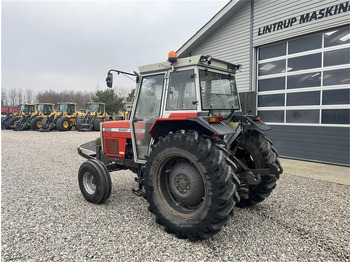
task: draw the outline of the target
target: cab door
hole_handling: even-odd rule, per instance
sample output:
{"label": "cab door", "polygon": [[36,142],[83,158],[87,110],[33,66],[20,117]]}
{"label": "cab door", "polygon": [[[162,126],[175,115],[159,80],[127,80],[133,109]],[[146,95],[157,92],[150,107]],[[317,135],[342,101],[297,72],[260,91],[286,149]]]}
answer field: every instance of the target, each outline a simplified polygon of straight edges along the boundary
{"label": "cab door", "polygon": [[131,118],[132,140],[134,155],[135,162],[140,163],[145,162],[145,157],[149,152],[149,148],[151,140],[151,136],[149,130],[153,123],[155,119],[159,117],[160,113],[162,99],[165,81],[165,73],[158,74],[152,75],[147,75],[142,77],[138,93],[135,110],[134,110]]}

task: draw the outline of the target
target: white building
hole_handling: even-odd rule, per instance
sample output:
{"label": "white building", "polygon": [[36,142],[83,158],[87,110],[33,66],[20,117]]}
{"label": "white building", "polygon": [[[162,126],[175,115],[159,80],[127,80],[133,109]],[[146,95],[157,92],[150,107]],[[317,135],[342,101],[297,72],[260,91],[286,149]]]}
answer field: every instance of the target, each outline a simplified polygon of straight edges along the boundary
{"label": "white building", "polygon": [[244,113],[259,114],[273,129],[266,134],[272,140],[280,155],[286,157],[346,165],[350,165],[349,143],[350,109],[350,1],[338,0],[296,0],[292,1],[282,0],[232,0],[177,51],[179,58],[199,54],[208,55],[234,63],[243,65],[243,69],[236,75],[238,88],[241,93],[241,101]]}

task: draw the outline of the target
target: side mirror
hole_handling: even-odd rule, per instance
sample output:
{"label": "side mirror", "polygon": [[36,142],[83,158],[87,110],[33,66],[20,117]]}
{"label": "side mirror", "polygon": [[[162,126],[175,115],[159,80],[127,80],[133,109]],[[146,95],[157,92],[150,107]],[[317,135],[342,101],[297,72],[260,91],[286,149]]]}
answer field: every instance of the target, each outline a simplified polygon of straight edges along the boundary
{"label": "side mirror", "polygon": [[110,72],[109,71],[106,79],[106,81],[107,87],[112,88],[113,84],[113,74]]}

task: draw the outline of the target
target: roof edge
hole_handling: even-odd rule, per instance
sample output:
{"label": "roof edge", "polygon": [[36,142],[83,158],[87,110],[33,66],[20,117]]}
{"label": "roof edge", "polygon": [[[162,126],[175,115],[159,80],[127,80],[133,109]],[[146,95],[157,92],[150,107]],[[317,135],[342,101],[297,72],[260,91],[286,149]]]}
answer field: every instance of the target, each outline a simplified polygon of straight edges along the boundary
{"label": "roof edge", "polygon": [[229,2],[215,15],[200,29],[187,41],[176,51],[179,57],[184,57],[184,53],[190,49],[190,47],[199,42],[206,34],[210,33],[210,29],[214,29],[219,26],[224,22],[223,20],[228,16],[226,15],[230,14],[234,7],[239,3],[246,2],[246,0],[232,0]]}

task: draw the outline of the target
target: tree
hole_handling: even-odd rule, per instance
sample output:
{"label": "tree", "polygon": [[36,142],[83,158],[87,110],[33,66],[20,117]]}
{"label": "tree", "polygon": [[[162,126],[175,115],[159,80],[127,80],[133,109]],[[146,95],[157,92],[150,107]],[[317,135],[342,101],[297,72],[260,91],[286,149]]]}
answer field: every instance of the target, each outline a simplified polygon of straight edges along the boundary
{"label": "tree", "polygon": [[27,101],[24,101],[24,94],[22,89],[20,88],[19,88],[17,93],[18,99],[17,97],[18,104],[27,103]]}
{"label": "tree", "polygon": [[116,115],[121,109],[121,103],[123,100],[124,99],[117,96],[119,95],[116,94],[114,89],[107,89],[103,90],[100,90],[95,93],[96,97],[94,100],[96,101],[94,102],[102,102],[106,104],[106,109],[107,113],[111,114],[115,113]]}
{"label": "tree", "polygon": [[128,102],[132,102],[135,97],[135,89],[132,89],[131,91],[126,98],[127,103]]}
{"label": "tree", "polygon": [[117,87],[115,88],[116,92],[115,90],[116,94],[120,97],[124,97],[123,98],[127,96],[130,91],[131,88],[127,87]]}
{"label": "tree", "polygon": [[17,97],[18,99],[17,93],[17,89],[11,89],[9,92],[10,107],[11,106],[18,106]]}
{"label": "tree", "polygon": [[34,97],[33,90],[29,89],[26,89],[25,92],[25,99],[27,102],[28,103],[33,103]]}
{"label": "tree", "polygon": [[87,103],[92,101],[93,94],[92,92],[76,91],[62,91],[58,92],[51,90],[46,90],[48,91],[43,91],[38,93],[36,97],[36,100],[41,103],[48,103],[69,102],[73,102],[77,103],[78,108],[85,108],[85,107]]}
{"label": "tree", "polygon": [[1,106],[7,106],[8,104],[7,90],[2,88],[1,91]]}

